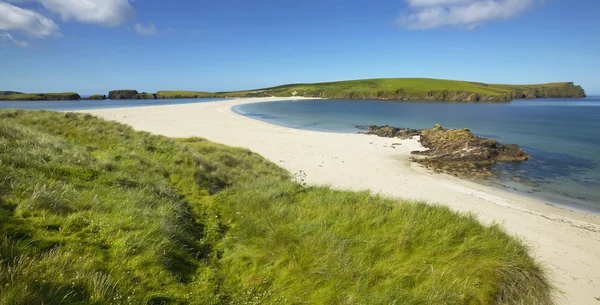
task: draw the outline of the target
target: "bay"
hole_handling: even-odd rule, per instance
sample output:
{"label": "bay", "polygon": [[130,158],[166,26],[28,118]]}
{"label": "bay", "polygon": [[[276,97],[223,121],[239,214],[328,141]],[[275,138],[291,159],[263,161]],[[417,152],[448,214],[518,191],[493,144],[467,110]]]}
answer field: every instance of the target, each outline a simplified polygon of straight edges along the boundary
{"label": "bay", "polygon": [[532,159],[521,163],[499,163],[493,168],[498,177],[480,182],[500,187],[529,196],[534,196],[554,205],[560,205],[596,213],[600,213],[600,97],[589,97],[584,99],[556,99],[518,100],[504,104],[470,104],[377,101],[373,100],[325,100],[283,101],[247,104],[234,107],[234,111],[249,117],[285,127],[328,132],[357,133],[356,125],[388,125],[415,129],[430,128],[437,123],[447,128],[469,128],[476,135],[494,139],[507,144],[518,144],[532,155]]}

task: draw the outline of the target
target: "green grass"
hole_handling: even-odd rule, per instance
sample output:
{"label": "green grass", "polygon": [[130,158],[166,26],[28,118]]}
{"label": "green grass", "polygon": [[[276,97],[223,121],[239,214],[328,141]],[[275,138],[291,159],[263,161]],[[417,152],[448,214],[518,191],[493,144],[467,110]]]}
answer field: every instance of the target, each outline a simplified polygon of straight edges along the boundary
{"label": "green grass", "polygon": [[543,269],[529,256],[527,247],[495,225],[483,226],[472,216],[455,213],[444,207],[377,197],[365,192],[343,192],[324,187],[306,187],[300,175],[291,178],[287,172],[246,149],[227,147],[198,138],[172,139],[133,131],[130,127],[81,114],[44,112],[2,111],[0,115],[0,289],[0,304],[400,304],[551,304],[553,290]]}
{"label": "green grass", "polygon": [[0,100],[21,101],[30,101],[53,100],[78,100],[82,98],[75,92],[67,92],[65,93],[40,93],[28,94],[24,93],[20,94],[16,94],[0,95]]}

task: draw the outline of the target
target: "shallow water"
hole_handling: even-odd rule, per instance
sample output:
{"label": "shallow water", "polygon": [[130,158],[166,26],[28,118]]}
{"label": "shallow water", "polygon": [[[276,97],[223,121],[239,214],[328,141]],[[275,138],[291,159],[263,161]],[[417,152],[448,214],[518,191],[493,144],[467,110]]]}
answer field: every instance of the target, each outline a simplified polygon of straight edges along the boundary
{"label": "shallow water", "polygon": [[218,101],[223,99],[216,99],[204,98],[202,99],[175,99],[129,100],[103,100],[99,101],[95,100],[67,101],[0,101],[0,109],[15,109],[38,110],[67,111],[116,108],[123,108],[147,106],[152,106],[195,103],[210,102]]}
{"label": "shallow water", "polygon": [[447,128],[469,128],[474,134],[497,139],[501,142],[518,144],[530,153],[532,158],[524,163],[499,163],[493,167],[499,177],[484,183],[505,187],[510,190],[541,198],[552,204],[568,206],[596,213],[600,213],[600,97],[592,97],[584,99],[547,99],[528,101],[520,100],[507,104],[457,104],[340,100],[324,100],[271,102],[239,105],[234,110],[247,116],[281,126],[320,131],[354,133],[358,131],[353,125],[389,125],[416,129],[431,128],[436,122]]}

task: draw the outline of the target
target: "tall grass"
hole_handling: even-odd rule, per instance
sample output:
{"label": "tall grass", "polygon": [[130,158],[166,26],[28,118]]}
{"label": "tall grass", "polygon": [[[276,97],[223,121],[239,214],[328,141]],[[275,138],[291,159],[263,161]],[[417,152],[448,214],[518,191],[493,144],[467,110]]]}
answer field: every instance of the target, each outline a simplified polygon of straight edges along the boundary
{"label": "tall grass", "polygon": [[552,304],[553,290],[543,270],[529,255],[527,247],[497,226],[483,227],[473,216],[457,214],[446,208],[373,196],[366,192],[342,192],[323,187],[308,187],[292,181],[287,172],[246,149],[226,147],[199,138],[173,139],[133,131],[130,127],[81,114],[43,112],[1,111],[0,119],[0,304],[285,304],[289,303],[344,304]]}

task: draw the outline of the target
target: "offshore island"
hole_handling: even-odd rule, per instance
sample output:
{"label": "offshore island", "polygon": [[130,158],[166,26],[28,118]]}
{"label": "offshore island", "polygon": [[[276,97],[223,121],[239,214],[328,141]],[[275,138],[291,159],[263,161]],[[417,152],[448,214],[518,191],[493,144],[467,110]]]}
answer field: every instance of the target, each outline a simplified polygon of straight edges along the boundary
{"label": "offshore island", "polygon": [[[229,92],[162,91],[154,93],[139,92],[135,90],[118,90],[110,91],[108,95],[97,94],[84,99],[98,100],[109,99],[147,99],[212,98],[285,97],[299,97],[341,99],[369,99],[399,101],[432,101],[455,102],[509,102],[515,99],[559,98],[586,98],[585,92],[582,87],[570,82],[524,85],[487,84],[483,83],[449,80],[418,78],[389,78],[387,79],[370,79],[308,84],[293,84],[261,89]],[[82,99],[80,95],[74,92],[64,93],[50,93],[30,94],[12,91],[0,91],[0,100],[28,101],[39,100],[78,100]]]}

